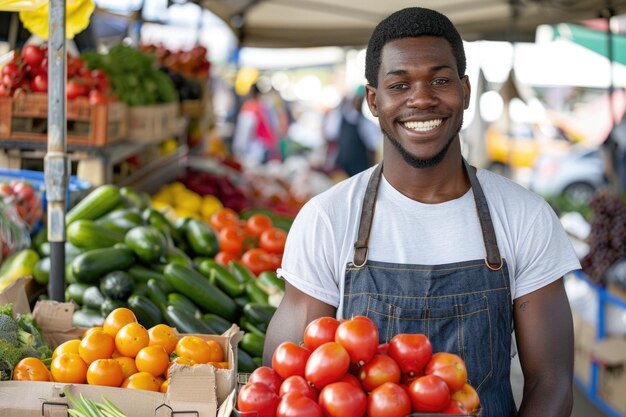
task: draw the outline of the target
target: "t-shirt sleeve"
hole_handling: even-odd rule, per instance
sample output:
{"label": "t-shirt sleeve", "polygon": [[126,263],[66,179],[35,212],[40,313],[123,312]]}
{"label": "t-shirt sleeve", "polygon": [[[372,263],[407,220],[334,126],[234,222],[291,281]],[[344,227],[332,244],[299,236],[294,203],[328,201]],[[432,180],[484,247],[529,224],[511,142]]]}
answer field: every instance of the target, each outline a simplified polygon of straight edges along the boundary
{"label": "t-shirt sleeve", "polygon": [[568,273],[581,268],[580,264],[572,245],[563,228],[557,216],[547,203],[543,203],[534,220],[527,225],[527,233],[521,240],[519,253],[524,254],[517,259],[518,265],[515,275],[516,284],[513,298],[515,299],[530,293],[551,283]]}
{"label": "t-shirt sleeve", "polygon": [[315,200],[311,200],[300,210],[289,231],[285,247],[281,268],[277,272],[279,276],[301,291],[308,295],[335,307],[339,305],[340,293],[337,274],[334,269],[336,253],[332,230],[328,217],[321,209]]}

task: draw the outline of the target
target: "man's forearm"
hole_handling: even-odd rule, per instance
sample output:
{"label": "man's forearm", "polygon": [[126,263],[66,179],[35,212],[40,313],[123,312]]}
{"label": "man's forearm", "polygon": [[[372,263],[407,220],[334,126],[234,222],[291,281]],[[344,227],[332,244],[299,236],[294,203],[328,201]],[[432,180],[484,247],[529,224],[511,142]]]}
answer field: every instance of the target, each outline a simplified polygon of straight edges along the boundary
{"label": "man's forearm", "polygon": [[572,381],[564,378],[543,378],[535,383],[531,382],[525,380],[523,398],[519,410],[518,417],[570,417],[573,404],[573,398]]}

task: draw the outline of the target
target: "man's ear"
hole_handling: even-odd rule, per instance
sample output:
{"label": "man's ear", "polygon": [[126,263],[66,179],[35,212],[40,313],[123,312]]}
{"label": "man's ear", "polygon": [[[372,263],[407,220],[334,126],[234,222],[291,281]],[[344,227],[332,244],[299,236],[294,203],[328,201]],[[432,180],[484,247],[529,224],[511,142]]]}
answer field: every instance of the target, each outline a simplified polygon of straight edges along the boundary
{"label": "man's ear", "polygon": [[366,84],[366,97],[365,95],[368,105],[368,106],[373,116],[378,117],[377,107],[376,102],[376,96],[377,92],[376,88],[368,84],[367,86]]}
{"label": "man's ear", "polygon": [[471,87],[470,83],[469,78],[466,74],[462,79],[464,94],[464,109],[467,110],[469,106],[470,102],[471,92]]}

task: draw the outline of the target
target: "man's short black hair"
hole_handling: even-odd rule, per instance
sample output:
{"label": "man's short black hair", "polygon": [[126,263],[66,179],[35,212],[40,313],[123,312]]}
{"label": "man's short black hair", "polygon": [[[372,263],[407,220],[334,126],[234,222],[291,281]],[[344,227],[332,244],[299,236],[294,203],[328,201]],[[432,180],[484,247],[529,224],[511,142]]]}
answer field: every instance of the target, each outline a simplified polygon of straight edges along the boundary
{"label": "man's short black hair", "polygon": [[412,7],[400,10],[392,14],[380,22],[374,30],[369,40],[366,53],[365,77],[370,85],[377,87],[377,80],[381,59],[381,55],[384,45],[393,40],[411,37],[427,36],[444,37],[450,44],[457,63],[459,77],[465,76],[466,66],[466,58],[462,38],[453,24],[446,16],[434,10],[417,7]]}

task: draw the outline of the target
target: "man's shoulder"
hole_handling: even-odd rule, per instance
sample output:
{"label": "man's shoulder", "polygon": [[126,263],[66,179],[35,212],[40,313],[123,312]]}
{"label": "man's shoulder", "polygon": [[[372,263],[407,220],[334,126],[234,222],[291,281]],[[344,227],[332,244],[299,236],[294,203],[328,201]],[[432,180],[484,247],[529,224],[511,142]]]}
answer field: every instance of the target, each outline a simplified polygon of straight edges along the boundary
{"label": "man's shoulder", "polygon": [[522,201],[526,201],[531,204],[535,204],[545,202],[544,198],[537,194],[529,190],[522,185],[508,178],[484,169],[478,169],[478,177],[482,187],[488,199],[491,197],[501,197],[508,201],[512,199],[516,202]]}

